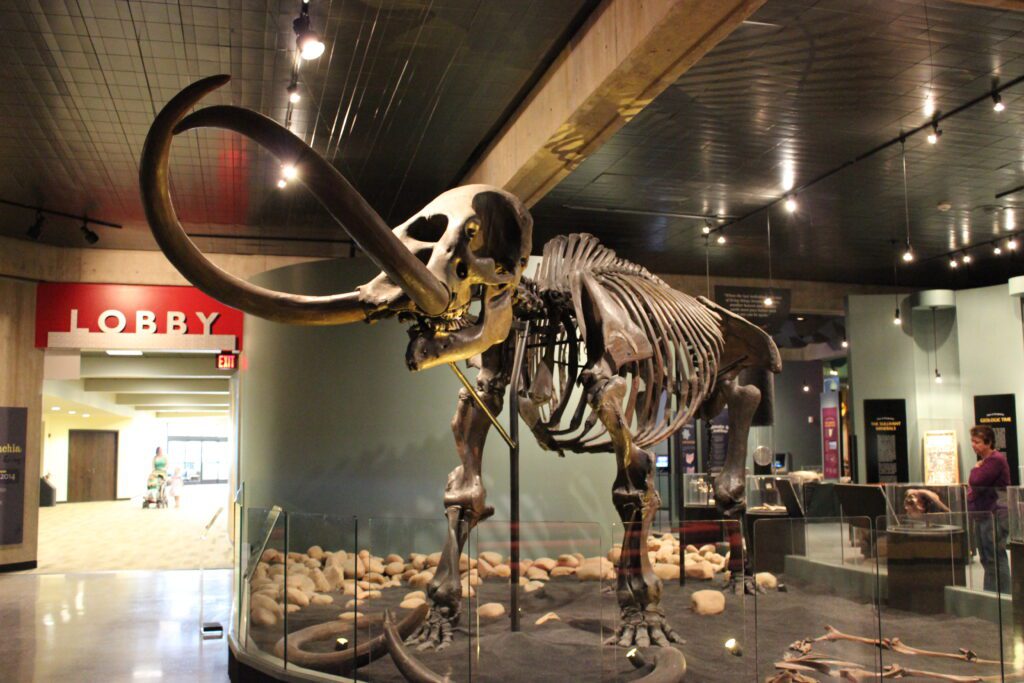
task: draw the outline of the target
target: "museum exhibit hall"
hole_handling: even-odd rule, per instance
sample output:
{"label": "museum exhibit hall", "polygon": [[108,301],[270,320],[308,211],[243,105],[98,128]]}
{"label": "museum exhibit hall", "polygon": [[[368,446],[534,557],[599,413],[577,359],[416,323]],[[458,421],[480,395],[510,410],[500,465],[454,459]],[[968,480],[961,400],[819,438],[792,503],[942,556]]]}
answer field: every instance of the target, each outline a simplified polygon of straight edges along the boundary
{"label": "museum exhibit hall", "polygon": [[1024,404],[1024,0],[0,0],[0,620],[3,681],[218,681],[792,683],[899,680],[980,682],[1024,680],[1024,466],[1017,395]]}

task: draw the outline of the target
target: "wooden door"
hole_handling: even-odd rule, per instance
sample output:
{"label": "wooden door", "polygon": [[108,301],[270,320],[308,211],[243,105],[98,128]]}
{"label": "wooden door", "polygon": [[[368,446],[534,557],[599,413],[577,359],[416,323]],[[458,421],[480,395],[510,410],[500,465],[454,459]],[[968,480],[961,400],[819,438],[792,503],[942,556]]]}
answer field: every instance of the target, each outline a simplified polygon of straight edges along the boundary
{"label": "wooden door", "polygon": [[70,430],[69,435],[68,494],[68,502],[116,500],[117,463],[117,447],[118,433],[114,431]]}

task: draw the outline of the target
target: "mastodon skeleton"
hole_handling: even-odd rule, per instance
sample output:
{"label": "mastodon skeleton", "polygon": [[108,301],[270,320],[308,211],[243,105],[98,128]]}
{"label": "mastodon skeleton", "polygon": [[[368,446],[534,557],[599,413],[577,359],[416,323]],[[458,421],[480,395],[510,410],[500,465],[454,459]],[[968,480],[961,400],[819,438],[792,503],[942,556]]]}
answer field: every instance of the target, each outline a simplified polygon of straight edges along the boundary
{"label": "mastodon skeleton", "polygon": [[[463,360],[478,368],[475,396],[462,389],[452,425],[460,464],[448,477],[443,500],[450,533],[429,590],[431,613],[411,642],[447,646],[460,615],[459,557],[471,528],[494,511],[486,505],[481,476],[482,451],[491,422],[486,412],[500,413],[513,368],[513,326],[516,321],[531,322],[517,399],[525,420],[543,448],[564,452],[615,452],[617,469],[612,498],[625,529],[616,585],[622,620],[613,641],[621,645],[666,645],[677,638],[660,607],[661,584],[649,563],[646,540],[659,500],[653,481],[653,457],[647,448],[663,440],[698,413],[708,418],[729,407],[730,437],[726,461],[715,487],[716,502],[727,515],[742,509],[747,433],[761,396],[758,388],[738,382],[739,373],[748,367],[777,372],[782,368],[775,344],[760,328],[707,300],[680,293],[643,268],[620,258],[590,235],[563,236],[548,242],[534,278],[524,276],[532,245],[532,217],[517,197],[497,188],[475,184],[447,191],[392,231],[344,177],[301,140],[265,116],[237,107],[213,106],[187,114],[204,95],[227,82],[227,76],[216,76],[194,83],[172,99],[158,115],[147,137],[140,166],[140,181],[147,217],[160,246],[183,275],[206,293],[246,312],[272,320],[304,325],[335,324],[395,317],[412,322],[406,364],[413,371]],[[202,126],[225,128],[246,135],[298,169],[299,177],[383,273],[352,293],[328,296],[300,296],[268,290],[231,276],[209,262],[184,233],[170,200],[167,162],[173,135]]]}

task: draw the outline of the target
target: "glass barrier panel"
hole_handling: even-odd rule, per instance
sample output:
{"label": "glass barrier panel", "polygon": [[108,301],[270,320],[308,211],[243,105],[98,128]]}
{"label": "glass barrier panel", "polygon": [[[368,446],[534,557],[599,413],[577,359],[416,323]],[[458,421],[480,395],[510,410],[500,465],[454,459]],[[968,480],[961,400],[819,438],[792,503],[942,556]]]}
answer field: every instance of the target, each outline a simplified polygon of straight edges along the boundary
{"label": "glass barrier panel", "polygon": [[936,521],[941,513],[961,513],[966,511],[967,487],[960,485],[928,485],[916,483],[887,483],[883,485],[889,524],[895,522],[897,517],[929,515]]}
{"label": "glass barrier panel", "polygon": [[[991,513],[915,513],[888,519],[878,521],[886,552],[879,554],[879,579],[883,597],[880,610],[881,656],[883,670],[915,670],[918,677],[955,676],[994,677],[986,680],[999,680],[1002,673],[1002,611],[1001,586],[1009,583],[1006,549],[1006,514],[995,516]],[[972,562],[971,541],[976,545],[981,561],[982,586],[971,585],[967,568]]]}
{"label": "glass barrier panel", "polygon": [[599,524],[568,522],[521,522],[516,529],[510,522],[490,519],[479,524],[470,536],[470,587],[474,589],[469,627],[473,635],[471,680],[522,682],[599,681],[602,677],[601,646],[615,593],[604,590],[613,568],[607,556],[609,547]]}
{"label": "glass barrier panel", "polygon": [[278,601],[284,612],[284,629],[274,646],[274,654],[284,659],[285,669],[292,671],[351,674],[352,656],[365,636],[360,633],[356,619],[360,612],[357,583],[365,572],[365,564],[358,555],[361,530],[360,521],[353,517],[292,512],[288,514],[282,592]]}
{"label": "glass barrier panel", "polygon": [[[451,591],[457,585],[462,598],[456,603],[460,616],[450,631],[420,621],[418,626],[411,626],[426,610],[428,585],[436,579],[442,579],[445,568],[441,552],[448,534],[448,525],[445,518],[439,515],[428,518],[372,518],[360,525],[360,546],[366,550],[367,571],[359,585],[360,612],[366,615],[358,637],[365,642],[384,638],[384,621],[386,613],[391,614],[406,653],[440,677],[448,676],[453,681],[472,680],[470,665],[471,630],[470,587],[470,554],[468,529],[457,527],[452,532],[467,537],[467,543],[452,573]],[[362,681],[405,681],[385,647],[379,659],[360,667],[357,678]],[[414,636],[415,642],[403,643],[407,638]]]}
{"label": "glass barrier panel", "polygon": [[287,514],[279,508],[252,508],[241,509],[242,520],[240,542],[240,563],[241,585],[238,596],[240,616],[239,643],[249,654],[265,660],[270,666],[284,667],[283,655],[275,654],[275,646],[285,635],[284,591],[287,547]]}
{"label": "glass barrier panel", "polygon": [[228,528],[232,510],[219,507],[212,515],[199,535],[199,619],[198,626],[202,641],[223,639],[231,625],[235,611],[232,598],[233,592],[232,588],[236,559],[232,550],[231,535]]}
{"label": "glass barrier panel", "polygon": [[244,584],[243,569],[243,554],[245,545],[242,541],[244,532],[243,507],[237,500],[232,503],[233,512],[232,519],[233,524],[232,543],[232,602],[231,631],[238,643],[245,643],[241,630],[242,616],[241,602],[240,598],[243,594],[242,588]]}
{"label": "glass barrier panel", "polygon": [[[765,680],[783,672],[775,665],[785,660],[821,658],[849,663],[851,668],[870,673],[879,671],[878,649],[847,638],[878,639],[878,584],[875,557],[878,551],[871,519],[856,517],[803,519],[799,518],[748,518],[746,539],[749,550],[747,587],[754,595],[751,657],[755,658],[756,680]],[[840,665],[820,664],[828,669],[819,678],[839,677]]]}
{"label": "glass barrier panel", "polygon": [[735,681],[752,680],[754,668],[751,625],[746,616],[751,603],[747,601],[742,581],[745,558],[741,525],[739,520],[684,520],[668,534],[660,536],[661,545],[654,554],[655,568],[663,579],[662,604],[666,618],[676,632],[686,643],[673,645],[682,651],[687,661],[687,679],[706,681]]}

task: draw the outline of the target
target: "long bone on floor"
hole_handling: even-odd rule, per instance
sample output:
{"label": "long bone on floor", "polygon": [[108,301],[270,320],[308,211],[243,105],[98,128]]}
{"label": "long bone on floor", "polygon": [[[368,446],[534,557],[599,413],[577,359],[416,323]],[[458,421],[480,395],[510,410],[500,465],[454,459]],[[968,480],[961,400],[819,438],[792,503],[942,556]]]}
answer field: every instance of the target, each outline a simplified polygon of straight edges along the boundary
{"label": "long bone on floor", "polygon": [[[846,634],[831,626],[826,624],[826,634],[814,639],[814,642],[826,641],[830,642],[841,641],[856,642],[906,655],[944,658],[979,664],[1001,664],[998,660],[981,659],[973,650],[961,648],[958,653],[952,653],[932,651],[916,648],[905,644],[897,637],[880,639],[882,640]],[[805,643],[808,641],[798,641],[798,643]]]}

